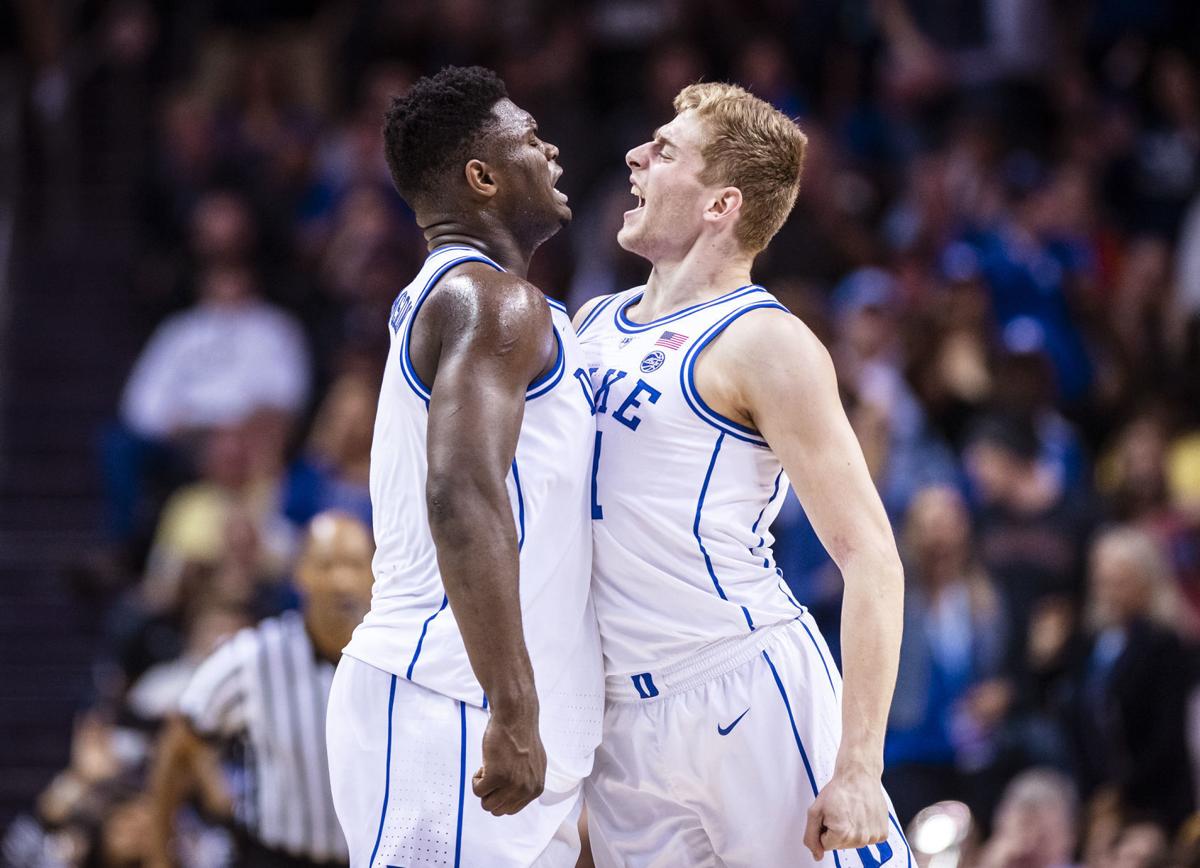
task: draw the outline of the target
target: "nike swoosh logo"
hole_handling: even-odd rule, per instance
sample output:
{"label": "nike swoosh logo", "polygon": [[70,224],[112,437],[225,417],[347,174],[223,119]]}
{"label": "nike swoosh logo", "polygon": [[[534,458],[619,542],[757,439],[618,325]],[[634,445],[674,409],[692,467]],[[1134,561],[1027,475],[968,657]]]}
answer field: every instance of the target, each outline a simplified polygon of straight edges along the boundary
{"label": "nike swoosh logo", "polygon": [[719,723],[717,729],[719,735],[724,736],[728,735],[747,713],[751,709],[747,708],[742,714],[738,716],[735,720],[726,727],[721,727]]}

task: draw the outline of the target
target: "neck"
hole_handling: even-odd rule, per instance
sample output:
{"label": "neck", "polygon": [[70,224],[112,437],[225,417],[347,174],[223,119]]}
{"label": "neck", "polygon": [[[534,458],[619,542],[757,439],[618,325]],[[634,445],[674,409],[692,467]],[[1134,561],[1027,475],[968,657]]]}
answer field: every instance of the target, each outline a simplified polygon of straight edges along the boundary
{"label": "neck", "polygon": [[645,293],[637,307],[652,318],[667,312],[711,299],[737,288],[751,283],[750,270],[754,257],[738,249],[712,243],[701,239],[681,257],[654,259],[652,271],[647,281]]}
{"label": "neck", "polygon": [[497,221],[490,220],[486,214],[482,220],[467,221],[453,216],[441,216],[421,225],[429,250],[450,245],[461,244],[476,248],[507,270],[523,278],[527,275],[532,255],[541,242],[531,243],[522,240],[510,229]]}

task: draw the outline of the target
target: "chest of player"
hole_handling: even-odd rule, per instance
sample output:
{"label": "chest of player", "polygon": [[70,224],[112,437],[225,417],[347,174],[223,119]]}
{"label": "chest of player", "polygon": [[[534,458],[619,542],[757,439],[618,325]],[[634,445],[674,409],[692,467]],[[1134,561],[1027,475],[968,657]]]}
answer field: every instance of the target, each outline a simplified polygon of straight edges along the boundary
{"label": "chest of player", "polygon": [[626,432],[642,441],[678,435],[680,429],[691,427],[690,413],[684,396],[682,383],[687,374],[688,351],[693,349],[692,336],[668,329],[659,329],[634,335],[613,334],[584,345],[585,370],[577,371],[596,417],[596,430]]}

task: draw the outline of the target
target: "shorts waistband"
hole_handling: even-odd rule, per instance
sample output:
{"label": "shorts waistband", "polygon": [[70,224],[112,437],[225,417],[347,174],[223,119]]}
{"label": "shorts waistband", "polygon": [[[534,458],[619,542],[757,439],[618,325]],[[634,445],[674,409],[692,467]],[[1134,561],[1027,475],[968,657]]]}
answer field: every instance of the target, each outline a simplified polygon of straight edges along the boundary
{"label": "shorts waistband", "polygon": [[750,661],[779,637],[787,634],[804,615],[791,620],[761,627],[750,633],[720,640],[677,663],[659,670],[628,675],[610,675],[606,677],[606,699],[612,702],[632,702],[652,701],[689,690],[727,673]]}

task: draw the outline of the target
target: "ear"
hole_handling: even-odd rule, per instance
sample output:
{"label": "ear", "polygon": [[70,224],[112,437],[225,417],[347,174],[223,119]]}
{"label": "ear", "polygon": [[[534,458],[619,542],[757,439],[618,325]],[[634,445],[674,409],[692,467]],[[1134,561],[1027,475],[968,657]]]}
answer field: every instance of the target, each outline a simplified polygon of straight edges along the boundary
{"label": "ear", "polygon": [[703,219],[708,222],[719,223],[732,221],[739,214],[742,203],[742,193],[738,187],[725,187],[716,192],[713,198],[703,213]]}
{"label": "ear", "polygon": [[465,164],[464,175],[469,188],[472,192],[485,198],[490,198],[496,194],[498,190],[497,184],[489,166],[485,163],[477,159],[472,159]]}

